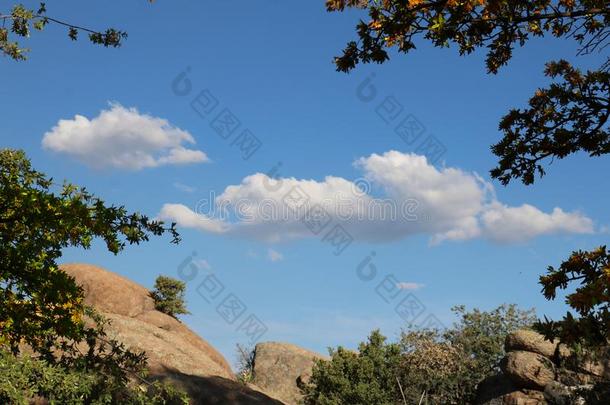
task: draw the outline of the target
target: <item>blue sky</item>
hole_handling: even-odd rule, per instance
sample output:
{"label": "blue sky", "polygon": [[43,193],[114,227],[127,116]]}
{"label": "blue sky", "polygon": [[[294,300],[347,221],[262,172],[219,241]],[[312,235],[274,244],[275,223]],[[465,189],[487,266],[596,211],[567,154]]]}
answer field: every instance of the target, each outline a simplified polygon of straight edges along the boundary
{"label": "blue sky", "polygon": [[[536,280],[549,264],[558,264],[571,250],[593,248],[608,239],[604,228],[610,221],[604,184],[609,160],[576,156],[552,163],[548,175],[531,188],[516,182],[504,188],[487,175],[496,162],[488,147],[501,138],[496,123],[510,107],[523,107],[534,90],[546,81],[542,73],[544,62],[562,57],[575,60],[580,67],[596,66],[602,58],[596,55],[575,58],[576,45],[570,41],[536,40],[517,50],[509,66],[494,76],[486,75],[482,53],[460,58],[455,49],[435,49],[422,42],[413,54],[396,56],[386,65],[365,65],[348,75],[335,72],[332,59],[353,35],[360,13],[326,14],[323,2],[154,2],[93,2],[85,6],[75,1],[48,3],[49,15],[95,28],[114,26],[128,31],[129,38],[120,49],[102,49],[84,41],[70,42],[59,27],[50,26],[23,43],[32,50],[27,62],[4,60],[0,63],[3,146],[25,149],[36,167],[54,177],[85,186],[106,200],[152,216],[160,215],[165,204],[195,210],[199,201],[213,193],[220,197],[230,185],[236,197],[264,192],[255,181],[281,162],[277,176],[313,192],[337,191],[364,177],[370,182],[369,196],[403,201],[406,194],[417,196],[429,224],[394,224],[377,220],[346,224],[355,240],[338,257],[322,239],[326,230],[316,237],[297,224],[271,223],[249,228],[233,217],[218,226],[231,228],[225,232],[212,232],[207,225],[195,226],[180,213],[165,211],[169,218],[178,219],[183,240],[179,246],[170,245],[165,237],[127,249],[117,257],[107,253],[99,242],[89,251],[67,250],[63,260],[95,263],[150,287],[159,273],[179,277],[178,266],[194,252],[200,273],[188,284],[187,301],[192,314],[182,320],[233,360],[235,342],[248,343],[248,337],[238,326],[252,313],[268,328],[261,340],[288,341],[318,351],[340,344],[352,347],[376,327],[395,338],[405,322],[395,311],[396,304],[411,292],[425,307],[416,324],[432,314],[448,326],[453,320],[450,308],[457,304],[489,309],[506,302],[536,308],[540,315],[559,316],[567,310],[562,302],[547,303]],[[397,121],[412,114],[447,150],[434,164],[415,155],[419,142],[408,145],[393,131],[398,121],[387,124],[376,110],[389,97],[401,106]],[[491,228],[473,230],[461,222],[461,190],[451,192],[456,204],[444,198],[447,188],[463,186],[475,194],[493,186],[492,207],[478,208],[473,217],[511,213]],[[209,124],[226,107],[242,122],[235,135],[248,128],[263,145],[246,161],[232,140],[222,139]],[[118,164],[112,154],[129,151],[150,130],[163,137],[170,131],[174,144],[150,152],[154,160],[144,164],[137,157]],[[230,325],[215,309],[232,292],[248,308]],[[196,290],[211,272],[225,287],[213,303],[208,303]],[[202,119],[189,104],[204,89],[219,102],[215,110]],[[387,304],[375,289],[390,274],[403,286],[399,296]],[[175,77],[186,70],[192,87],[189,95],[179,96],[171,89]],[[357,89],[364,79],[372,77],[377,96],[370,103],[360,100]],[[378,274],[371,282],[359,279],[357,268],[370,256]],[[473,231],[470,236],[430,243],[435,234],[453,230],[458,221],[460,232]],[[102,110],[128,118],[109,130],[97,118]],[[99,133],[134,138],[133,142],[97,144]],[[504,207],[536,206],[531,220],[513,220],[525,211],[504,211]],[[435,209],[426,212],[429,194],[417,188],[422,184],[441,197]],[[158,160],[161,154],[185,148],[199,152],[173,159]],[[94,149],[75,151],[75,138],[92,140]],[[549,222],[544,232],[529,229],[536,220]],[[81,128],[72,122],[77,114],[88,118]],[[547,217],[558,206],[567,217]],[[208,223],[206,218],[196,217],[195,223]],[[51,140],[43,147],[45,133]]]}

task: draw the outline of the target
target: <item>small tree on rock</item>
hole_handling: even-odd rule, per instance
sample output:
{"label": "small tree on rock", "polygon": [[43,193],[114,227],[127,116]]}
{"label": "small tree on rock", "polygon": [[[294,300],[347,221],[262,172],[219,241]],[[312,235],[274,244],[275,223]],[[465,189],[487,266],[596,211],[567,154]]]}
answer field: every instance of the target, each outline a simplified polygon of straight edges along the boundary
{"label": "small tree on rock", "polygon": [[158,276],[155,282],[154,289],[150,293],[155,302],[155,306],[157,310],[176,318],[177,315],[186,314],[191,314],[186,308],[184,297],[186,286],[184,282],[170,277],[162,276]]}

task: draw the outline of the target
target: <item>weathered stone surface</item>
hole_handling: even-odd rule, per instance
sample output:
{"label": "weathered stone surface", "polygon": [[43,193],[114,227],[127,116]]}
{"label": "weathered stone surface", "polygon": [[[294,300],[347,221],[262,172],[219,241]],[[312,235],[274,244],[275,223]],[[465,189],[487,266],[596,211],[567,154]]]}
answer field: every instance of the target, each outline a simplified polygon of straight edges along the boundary
{"label": "weathered stone surface", "polygon": [[224,369],[233,375],[231,368],[225,358],[212,346],[205,340],[189,329],[187,326],[170,316],[155,310],[146,312],[137,316],[136,319],[156,326],[161,329],[169,332],[173,335],[177,335],[182,340],[193,346],[198,350],[203,352],[208,357]]}
{"label": "weathered stone surface", "polygon": [[559,382],[553,381],[548,384],[545,388],[544,393],[545,398],[553,405],[570,405],[572,402],[571,398],[572,394],[569,388]]}
{"label": "weathered stone surface", "polygon": [[547,358],[539,354],[525,351],[513,351],[508,353],[503,360],[501,365],[504,373],[515,385],[521,388],[529,388],[542,390],[550,382],[554,380],[555,374],[554,367],[551,361]]}
{"label": "weathered stone surface", "polygon": [[556,380],[560,383],[567,386],[574,386],[590,384],[595,382],[598,378],[594,375],[561,368],[558,370]]}
{"label": "weathered stone surface", "polygon": [[606,348],[600,353],[598,353],[596,360],[586,360],[581,363],[578,370],[592,375],[598,377],[605,379],[610,379],[610,349]]}
{"label": "weathered stone surface", "polygon": [[513,388],[513,390],[501,394],[501,395],[490,398],[484,402],[474,402],[478,405],[547,405],[547,403],[542,392],[533,390],[517,390]]}
{"label": "weathered stone surface", "polygon": [[544,336],[532,330],[522,329],[513,332],[507,335],[505,342],[505,348],[506,352],[518,350],[523,351],[534,352],[549,358],[553,356],[558,345],[558,341],[553,341],[545,340]]}
{"label": "weathered stone surface", "polygon": [[232,370],[216,362],[207,350],[202,350],[179,333],[175,333],[137,319],[115,314],[103,313],[111,322],[107,329],[108,336],[122,342],[132,348],[145,351],[147,354],[149,367],[153,373],[167,369],[190,375],[209,376],[213,375],[233,379]]}
{"label": "weathered stone surface", "polygon": [[254,377],[253,381],[256,386],[260,387],[266,392],[287,404],[297,404],[301,398],[301,394],[298,385],[300,381],[309,379],[315,358],[326,358],[319,354],[291,344],[274,342],[258,343],[255,348],[254,367],[253,373]]}
{"label": "weathered stone surface", "polygon": [[501,364],[503,373],[498,376],[491,377],[480,384],[477,394],[477,405],[538,404],[565,405],[584,404],[584,400],[574,395],[580,387],[586,389],[596,382],[610,377],[610,347],[591,357],[596,360],[589,360],[577,359],[565,345],[545,340],[543,336],[531,330],[519,330],[508,335],[505,342],[506,355]]}
{"label": "weathered stone surface", "polygon": [[132,317],[136,316],[147,311],[155,310],[154,302],[150,296],[146,288],[123,277],[100,267],[88,264],[76,263],[60,265],[61,269],[76,279],[79,285],[84,289],[85,295],[85,303],[94,307],[99,311],[106,312]]}
{"label": "weathered stone surface", "polygon": [[549,403],[545,400],[543,392],[532,390],[524,390],[522,391],[515,391],[504,396],[503,399],[503,405],[546,405]]}
{"label": "weathered stone surface", "polygon": [[85,292],[85,302],[94,307],[111,322],[107,329],[108,336],[117,339],[133,350],[146,352],[151,376],[160,380],[170,380],[183,387],[190,394],[194,404],[281,405],[280,402],[259,391],[255,386],[246,386],[236,381],[230,366],[223,356],[208,343],[179,321],[154,309],[154,303],[147,289],[123,277],[96,266],[85,264],[71,264],[60,266],[82,286]]}

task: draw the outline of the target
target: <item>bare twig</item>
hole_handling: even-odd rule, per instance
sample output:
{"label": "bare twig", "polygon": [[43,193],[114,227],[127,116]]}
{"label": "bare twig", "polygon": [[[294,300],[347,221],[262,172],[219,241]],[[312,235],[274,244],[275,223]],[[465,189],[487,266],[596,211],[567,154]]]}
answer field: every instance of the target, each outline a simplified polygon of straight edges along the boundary
{"label": "bare twig", "polygon": [[401,394],[403,399],[404,405],[407,405],[407,403],[405,395],[401,385],[400,381],[398,377],[396,377],[396,380],[398,384]]}
{"label": "bare twig", "polygon": [[422,393],[421,398],[420,396],[420,400],[418,404],[419,405],[421,405],[423,400],[424,400],[426,394],[426,390],[425,389]]}

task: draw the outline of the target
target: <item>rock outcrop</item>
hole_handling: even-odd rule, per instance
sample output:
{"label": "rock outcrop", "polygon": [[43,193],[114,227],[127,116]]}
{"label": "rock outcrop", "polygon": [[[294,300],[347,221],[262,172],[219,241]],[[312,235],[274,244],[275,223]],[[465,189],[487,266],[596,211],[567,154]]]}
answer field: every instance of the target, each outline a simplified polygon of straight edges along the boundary
{"label": "rock outcrop", "polygon": [[267,342],[256,344],[254,354],[253,383],[274,397],[290,405],[299,403],[302,397],[299,388],[301,384],[307,383],[310,378],[315,359],[326,359],[326,357],[319,354],[288,343]]}
{"label": "rock outcrop", "polygon": [[537,353],[543,356],[550,358],[554,355],[558,345],[558,342],[554,341],[545,340],[543,336],[536,332],[531,330],[527,330],[518,330],[506,336],[505,346],[506,352],[513,350],[519,350],[528,352]]}
{"label": "rock outcrop", "polygon": [[194,404],[231,404],[242,405],[258,404],[263,405],[282,404],[252,387],[237,382],[229,364],[222,355],[207,342],[179,321],[165,314],[155,310],[154,303],[147,289],[121,276],[96,266],[85,264],[67,264],[60,266],[81,285],[85,293],[85,303],[94,307],[111,322],[107,329],[108,335],[122,342],[133,350],[146,352],[151,376],[160,380],[169,380],[184,388],[192,398]]}
{"label": "rock outcrop", "polygon": [[555,380],[555,373],[554,366],[551,360],[537,353],[519,350],[509,352],[505,358],[502,365],[502,370],[506,376],[518,386],[524,388],[543,390],[546,385]]}
{"label": "rock outcrop", "polygon": [[593,362],[578,363],[571,357],[572,353],[563,345],[557,342],[545,340],[543,336],[531,330],[519,330],[508,335],[505,342],[505,349],[507,353],[501,364],[502,374],[491,377],[479,384],[476,404],[484,405],[561,405],[584,404],[583,400],[576,395],[577,390],[591,388],[589,384],[604,376],[607,371],[610,375],[610,363],[605,360]]}

